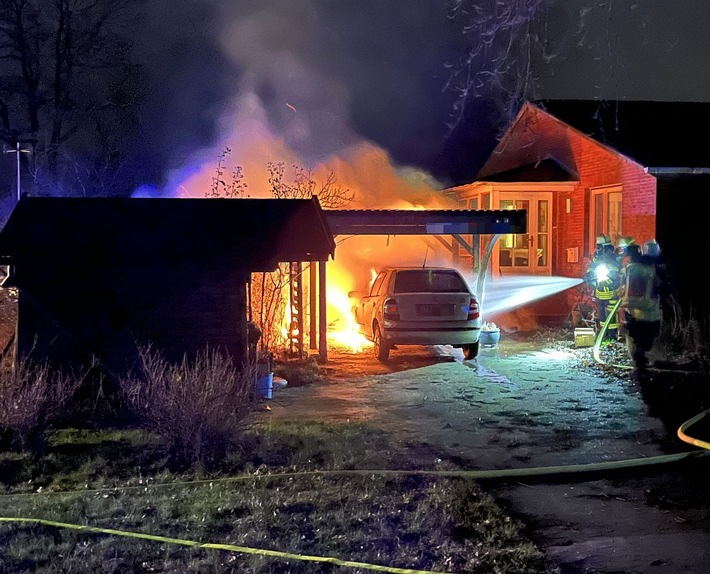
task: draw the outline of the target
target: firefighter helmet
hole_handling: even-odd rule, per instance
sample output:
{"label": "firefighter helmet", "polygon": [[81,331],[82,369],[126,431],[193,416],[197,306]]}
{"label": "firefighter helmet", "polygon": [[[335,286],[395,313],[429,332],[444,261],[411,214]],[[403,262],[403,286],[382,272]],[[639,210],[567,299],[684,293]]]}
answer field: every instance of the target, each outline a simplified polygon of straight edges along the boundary
{"label": "firefighter helmet", "polygon": [[660,247],[654,238],[646,242],[645,242],[642,249],[642,253],[647,256],[656,257],[660,255]]}
{"label": "firefighter helmet", "polygon": [[611,243],[609,236],[608,236],[604,234],[599,234],[601,235],[596,236],[596,240],[595,243],[597,246],[601,246],[610,245]]}
{"label": "firefighter helmet", "polygon": [[623,236],[618,239],[617,244],[617,248],[621,251],[625,251],[632,245],[636,243],[633,237],[629,236]]}

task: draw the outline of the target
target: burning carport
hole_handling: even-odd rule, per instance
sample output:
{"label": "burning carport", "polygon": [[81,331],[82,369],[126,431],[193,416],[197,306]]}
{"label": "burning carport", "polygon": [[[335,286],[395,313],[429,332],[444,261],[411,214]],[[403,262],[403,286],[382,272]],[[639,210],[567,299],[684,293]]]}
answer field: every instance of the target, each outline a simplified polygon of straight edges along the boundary
{"label": "burning carport", "polygon": [[245,358],[247,346],[247,286],[252,272],[273,271],[279,262],[319,261],[323,268],[329,257],[334,257],[335,244],[318,199],[215,199],[55,198],[22,197],[0,235],[0,263],[12,266],[6,285],[19,288],[16,356],[50,360],[53,364],[69,367],[84,363],[91,357],[97,357],[108,372],[120,375],[135,360],[138,344],[151,343],[170,360],[179,360],[207,348],[224,350],[237,359]]}
{"label": "burning carport", "polygon": [[504,234],[523,234],[527,232],[526,210],[474,210],[454,209],[408,210],[382,209],[384,210],[330,210],[325,212],[333,236],[355,235],[420,236],[427,246],[432,248],[441,247],[447,255],[451,265],[455,267],[459,267],[459,254],[461,250],[468,255],[472,266],[471,270],[473,282],[478,282],[477,288],[482,289],[481,282],[487,270],[487,257],[498,236]]}

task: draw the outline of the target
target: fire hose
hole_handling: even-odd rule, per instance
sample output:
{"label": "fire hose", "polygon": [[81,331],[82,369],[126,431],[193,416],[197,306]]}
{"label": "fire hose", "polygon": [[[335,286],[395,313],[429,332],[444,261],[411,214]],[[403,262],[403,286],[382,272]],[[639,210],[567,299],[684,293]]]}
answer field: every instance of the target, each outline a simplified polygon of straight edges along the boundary
{"label": "fire hose", "polygon": [[[595,361],[599,364],[625,370],[633,370],[634,366],[611,363],[607,363],[600,357],[600,349],[610,321],[618,310],[621,300],[619,299],[612,308],[608,314],[606,320],[602,323],[593,347],[593,354]],[[710,442],[705,441],[691,436],[686,433],[689,428],[700,421],[710,413],[710,408],[703,411],[684,422],[677,430],[677,435],[683,442],[697,446],[703,449],[710,450]],[[663,369],[651,367],[649,370],[657,372],[683,372],[687,373],[687,371],[672,371],[668,369]]]}
{"label": "fire hose", "polygon": [[[273,479],[313,475],[356,475],[457,477],[475,480],[517,478],[552,475],[556,476],[583,473],[596,472],[655,465],[699,458],[710,455],[710,443],[687,435],[685,431],[705,417],[710,408],[689,419],[680,426],[677,432],[680,439],[701,449],[697,451],[628,460],[575,465],[491,470],[463,470],[455,471],[433,470],[337,470],[237,476],[179,483],[175,482],[149,485],[153,487],[167,487],[184,486],[188,484],[224,482],[258,478]],[[94,527],[33,518],[13,517],[0,517],[0,522],[13,522],[43,524],[56,527],[120,536],[152,540],[157,542],[267,556],[276,558],[327,563],[345,567],[353,567],[399,574],[433,574],[429,571],[402,568],[337,559],[332,557],[314,556],[233,545],[200,542],[127,531]],[[610,320],[621,303],[617,302],[602,325],[593,348],[594,360],[600,364],[623,369],[633,369],[628,365],[607,364],[601,358],[599,351]],[[137,488],[146,489],[145,485],[134,487],[123,487],[122,490]],[[65,491],[56,493],[48,492],[43,494],[70,494]],[[84,494],[91,491],[75,491]],[[31,492],[30,496],[42,496]],[[21,494],[11,494],[6,496],[17,496]]]}

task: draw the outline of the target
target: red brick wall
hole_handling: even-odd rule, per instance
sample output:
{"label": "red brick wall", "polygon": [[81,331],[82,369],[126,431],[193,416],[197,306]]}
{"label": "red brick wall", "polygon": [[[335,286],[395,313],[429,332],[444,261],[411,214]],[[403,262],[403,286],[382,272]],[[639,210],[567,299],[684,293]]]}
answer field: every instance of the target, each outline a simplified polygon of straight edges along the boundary
{"label": "red brick wall", "polygon": [[[589,262],[590,251],[595,247],[589,244],[588,232],[590,189],[605,186],[622,185],[622,233],[633,237],[640,243],[656,236],[656,178],[646,173],[641,165],[600,144],[534,106],[527,104],[482,169],[479,179],[485,181],[485,175],[506,170],[552,157],[579,175],[579,183],[573,192],[558,192],[554,202],[555,211],[552,262],[552,275],[581,278]],[[566,248],[579,247],[579,263],[568,263]],[[547,314],[551,311],[545,307],[560,308],[559,301],[540,301],[539,312]],[[566,213],[566,201],[569,197],[572,201],[572,213]],[[568,298],[577,297],[576,290],[570,289]]]}

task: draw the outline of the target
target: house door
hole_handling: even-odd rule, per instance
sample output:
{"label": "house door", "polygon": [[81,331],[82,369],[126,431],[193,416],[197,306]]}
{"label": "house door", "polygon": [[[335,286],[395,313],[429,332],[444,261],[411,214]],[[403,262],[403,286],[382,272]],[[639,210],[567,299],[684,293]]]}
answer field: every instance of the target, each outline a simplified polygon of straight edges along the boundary
{"label": "house door", "polygon": [[542,192],[540,193],[501,193],[499,199],[499,209],[526,209],[528,234],[509,234],[501,235],[498,247],[498,261],[500,273],[504,275],[551,275],[551,259],[550,255],[551,241],[551,226],[552,192]]}

